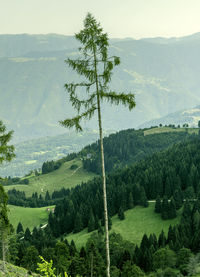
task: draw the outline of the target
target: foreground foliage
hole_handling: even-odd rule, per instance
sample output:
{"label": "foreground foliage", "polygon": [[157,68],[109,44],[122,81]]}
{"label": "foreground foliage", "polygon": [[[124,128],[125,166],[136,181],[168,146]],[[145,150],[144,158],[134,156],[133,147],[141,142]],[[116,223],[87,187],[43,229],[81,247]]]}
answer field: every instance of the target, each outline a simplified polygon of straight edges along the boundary
{"label": "foreground foliage", "polygon": [[[199,227],[200,219],[200,199],[194,203],[185,202],[180,223],[175,226],[170,226],[167,233],[162,232],[157,236],[154,234],[146,235],[145,233],[139,246],[123,239],[120,235],[113,232],[110,234],[111,272],[111,276],[145,276],[151,272],[151,276],[181,276],[180,273],[184,275],[197,275],[200,264],[199,256],[195,255],[200,251],[199,247],[200,243]],[[78,275],[89,276],[105,276],[105,249],[104,236],[100,233],[96,232],[91,235],[85,246],[78,250],[72,240],[70,244],[67,240],[56,241],[52,235],[48,227],[42,230],[34,228],[32,235],[27,228],[24,233],[18,233],[16,241],[11,243],[11,254],[10,258],[17,264],[36,272],[38,261],[41,254],[48,263],[42,264],[46,271],[49,262],[52,267],[56,268],[55,274],[63,276],[66,272],[73,277]],[[24,235],[24,239],[20,238]]]}
{"label": "foreground foliage", "polygon": [[[61,274],[57,275],[54,274],[56,270],[56,268],[52,268],[53,263],[52,259],[50,262],[45,261],[43,257],[41,255],[40,258],[42,262],[43,263],[38,263],[38,266],[37,271],[38,271],[43,275],[47,277],[61,277]],[[65,271],[64,276],[64,277],[68,277],[67,273]]]}

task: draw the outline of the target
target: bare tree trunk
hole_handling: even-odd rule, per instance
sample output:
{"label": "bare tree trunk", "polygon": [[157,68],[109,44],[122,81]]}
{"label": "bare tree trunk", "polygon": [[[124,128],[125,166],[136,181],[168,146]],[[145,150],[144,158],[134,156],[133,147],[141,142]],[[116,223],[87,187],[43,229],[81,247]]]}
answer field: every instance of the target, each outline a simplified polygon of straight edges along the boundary
{"label": "bare tree trunk", "polygon": [[93,251],[91,254],[91,277],[93,277]]}
{"label": "bare tree trunk", "polygon": [[1,232],[1,238],[2,242],[1,240],[2,248],[2,260],[3,264],[2,262],[3,268],[4,273],[6,270],[6,247],[5,243],[6,245],[4,234],[5,233]]}
{"label": "bare tree trunk", "polygon": [[110,277],[110,257],[109,244],[109,240],[108,221],[108,216],[107,203],[106,184],[105,166],[104,157],[103,138],[102,129],[101,116],[100,99],[99,94],[97,94],[98,113],[99,130],[100,142],[101,153],[102,171],[103,190],[104,212],[105,222],[106,247],[106,253],[107,267],[106,269],[107,273],[107,277]]}
{"label": "bare tree trunk", "polygon": [[97,97],[97,107],[98,113],[99,133],[100,140],[101,158],[102,171],[103,191],[103,196],[104,208],[105,228],[106,249],[106,272],[107,277],[110,277],[110,259],[109,240],[108,221],[107,199],[106,188],[106,183],[105,166],[104,157],[103,138],[102,128],[101,113],[101,108],[100,101],[99,88],[98,75],[97,64],[96,49],[94,46],[93,51],[94,60],[95,74],[96,91]]}

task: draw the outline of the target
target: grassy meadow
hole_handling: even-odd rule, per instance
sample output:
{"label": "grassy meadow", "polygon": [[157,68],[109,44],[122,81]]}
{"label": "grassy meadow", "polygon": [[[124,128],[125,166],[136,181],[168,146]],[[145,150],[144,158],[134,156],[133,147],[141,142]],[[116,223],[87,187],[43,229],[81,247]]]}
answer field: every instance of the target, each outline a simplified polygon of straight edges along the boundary
{"label": "grassy meadow", "polygon": [[[168,228],[170,225],[175,225],[179,222],[180,216],[180,210],[177,218],[173,219],[166,220],[162,220],[160,214],[156,214],[154,211],[154,207],[155,203],[149,203],[149,207],[145,208],[140,206],[137,206],[134,208],[125,212],[125,220],[121,221],[116,214],[112,219],[112,228],[110,232],[115,232],[121,234],[124,239],[132,242],[139,245],[144,234],[150,235],[152,233],[159,235],[162,230],[167,234]],[[92,234],[87,232],[87,229],[85,229],[81,232],[76,234],[70,234],[66,237],[70,243],[73,239],[78,248],[85,244],[87,240]]]}
{"label": "grassy meadow", "polygon": [[[180,218],[180,210],[177,218],[170,220],[162,220],[159,214],[154,213],[154,207],[155,203],[149,203],[149,207],[146,208],[139,206],[125,212],[125,220],[119,220],[116,214],[112,219],[112,228],[110,232],[115,232],[121,234],[124,239],[139,244],[142,238],[145,233],[148,235],[154,232],[157,236],[163,229],[166,234],[170,225],[174,225],[178,223]],[[36,208],[20,207],[9,205],[10,212],[9,214],[9,218],[15,229],[16,229],[18,223],[21,222],[24,228],[29,227],[31,231],[35,226],[47,223],[49,211],[48,213],[47,208],[49,207]],[[75,234],[70,234],[66,236],[69,242],[73,239],[75,242],[78,248],[85,244],[87,240],[91,235],[91,233],[87,233],[87,229],[85,229],[79,233]],[[53,208],[53,206],[48,208]]]}
{"label": "grassy meadow", "polygon": [[177,128],[167,127],[163,126],[163,127],[150,128],[150,129],[144,131],[144,136],[149,135],[162,133],[173,132],[188,132],[190,134],[198,134],[198,128],[179,128],[175,127]]}
{"label": "grassy meadow", "polygon": [[21,207],[10,205],[8,206],[10,211],[9,214],[9,219],[15,230],[19,222],[21,222],[24,228],[24,231],[27,227],[31,230],[35,227],[40,225],[40,224],[44,225],[43,224],[47,223],[48,219],[49,211],[48,213],[47,208],[51,209],[55,206],[38,208]]}
{"label": "grassy meadow", "polygon": [[[30,196],[35,192],[44,196],[47,190],[51,193],[55,190],[59,190],[63,188],[70,188],[87,181],[92,178],[96,176],[94,173],[88,172],[87,171],[83,169],[82,162],[80,159],[76,158],[76,159],[64,163],[59,169],[49,173],[37,176],[35,176],[25,177],[29,179],[29,184],[27,185],[16,185],[6,186],[4,187],[6,191],[10,190],[14,188],[17,190],[24,191],[26,194],[26,196]],[[73,164],[77,164],[78,168],[74,170],[69,169]]]}

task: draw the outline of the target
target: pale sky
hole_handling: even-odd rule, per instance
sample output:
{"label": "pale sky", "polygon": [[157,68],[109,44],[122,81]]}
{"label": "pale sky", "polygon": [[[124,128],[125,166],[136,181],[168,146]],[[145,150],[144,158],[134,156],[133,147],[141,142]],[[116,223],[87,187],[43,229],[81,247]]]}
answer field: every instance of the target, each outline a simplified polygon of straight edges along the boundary
{"label": "pale sky", "polygon": [[178,37],[188,35],[193,33],[200,32],[200,0],[0,0],[0,34],[19,34],[23,33],[40,34],[55,33],[67,35],[73,35],[78,32],[82,28],[83,20],[88,12],[91,12],[100,23],[106,33],[108,33],[109,37],[120,38],[130,37],[134,38],[151,37]]}

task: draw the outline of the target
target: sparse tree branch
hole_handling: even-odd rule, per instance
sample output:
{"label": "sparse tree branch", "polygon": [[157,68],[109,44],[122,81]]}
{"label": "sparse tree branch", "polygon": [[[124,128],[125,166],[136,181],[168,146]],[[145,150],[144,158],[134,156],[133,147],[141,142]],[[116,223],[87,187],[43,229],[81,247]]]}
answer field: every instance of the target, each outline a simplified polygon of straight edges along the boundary
{"label": "sparse tree branch", "polygon": [[130,93],[128,94],[122,93],[118,94],[114,92],[107,92],[101,91],[100,95],[101,99],[105,99],[104,98],[109,102],[113,104],[113,103],[118,105],[119,104],[123,104],[124,106],[128,106],[129,110],[132,110],[135,106],[136,105],[135,101],[135,97],[134,95]]}
{"label": "sparse tree branch", "polygon": [[82,131],[82,126],[81,128],[80,121],[83,119],[91,119],[91,118],[94,114],[94,113],[97,108],[96,106],[93,106],[85,112],[80,115],[78,115],[75,117],[70,119],[66,119],[62,121],[59,121],[61,125],[68,128],[72,128],[75,127],[76,131]]}

